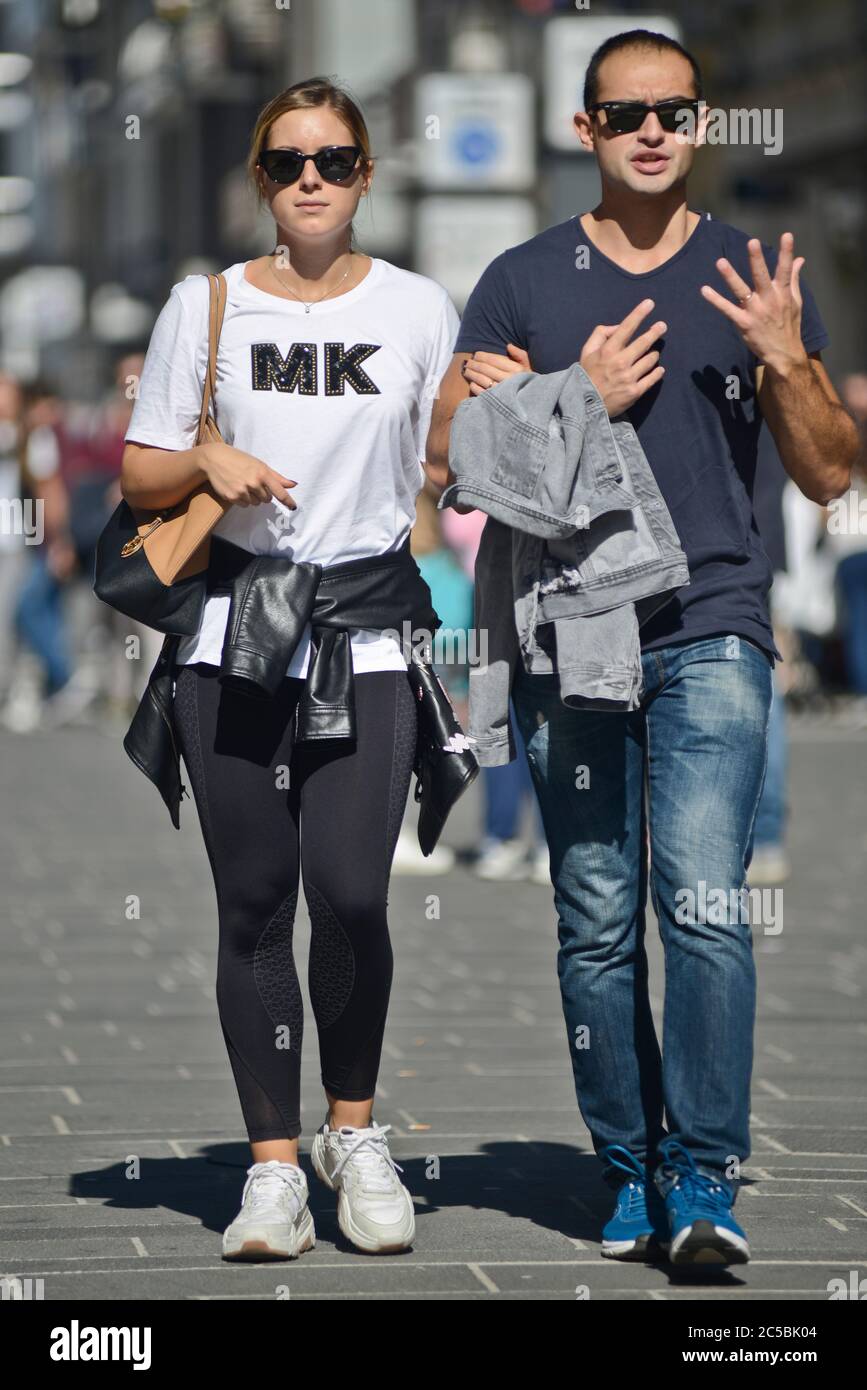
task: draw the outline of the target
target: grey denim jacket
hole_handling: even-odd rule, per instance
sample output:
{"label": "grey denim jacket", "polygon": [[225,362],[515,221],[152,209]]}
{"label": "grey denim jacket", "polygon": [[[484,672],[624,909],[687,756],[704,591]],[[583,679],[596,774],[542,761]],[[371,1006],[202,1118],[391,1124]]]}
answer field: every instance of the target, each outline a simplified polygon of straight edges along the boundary
{"label": "grey denim jacket", "polygon": [[496,766],[510,761],[517,755],[509,717],[509,700],[518,658],[530,674],[558,674],[561,699],[570,708],[637,709],[642,685],[640,626],[690,580],[687,562],[667,508],[633,427],[625,419],[610,421],[600,394],[578,363],[556,374],[517,373],[458,406],[451,426],[449,461],[456,480],[444,490],[437,507],[469,505],[488,513],[475,564],[474,624],[480,648],[469,668],[469,731],[480,766]]}

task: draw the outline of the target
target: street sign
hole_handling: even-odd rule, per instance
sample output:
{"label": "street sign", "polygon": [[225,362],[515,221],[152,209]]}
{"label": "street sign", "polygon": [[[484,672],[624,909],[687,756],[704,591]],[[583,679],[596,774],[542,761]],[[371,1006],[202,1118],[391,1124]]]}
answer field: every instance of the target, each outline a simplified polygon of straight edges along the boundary
{"label": "street sign", "polygon": [[416,84],[414,137],[417,151],[417,175],[420,185],[431,189],[516,190],[532,187],[536,175],[534,104],[533,86],[529,77],[520,73],[435,73],[422,76]]}

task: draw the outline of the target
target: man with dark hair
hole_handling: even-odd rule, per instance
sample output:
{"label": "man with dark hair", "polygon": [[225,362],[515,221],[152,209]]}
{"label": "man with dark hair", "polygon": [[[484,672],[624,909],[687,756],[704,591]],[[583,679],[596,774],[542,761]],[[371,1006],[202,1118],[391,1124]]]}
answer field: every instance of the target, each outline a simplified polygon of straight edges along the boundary
{"label": "man with dark hair", "polygon": [[664,34],[640,30],[632,30],[613,35],[599,46],[592,55],[585,74],[583,97],[585,111],[589,111],[599,99],[599,72],[603,61],[612,55],[627,49],[648,48],[663,52],[672,52],[680,55],[690,66],[692,79],[693,97],[697,99],[703,98],[703,80],[697,60],[676,40]]}
{"label": "man with dark hair", "polygon": [[[857,437],[819,358],[828,338],[786,232],[778,252],[687,205],[686,181],[701,134],[700,76],[694,59],[670,39],[638,29],[608,42],[590,63],[588,108],[573,117],[578,139],[599,161],[601,203],[495,257],[469,298],[451,366],[442,381],[427,447],[427,474],[442,488],[452,481],[448,450],[450,423],[458,404],[518,372],[554,373],[580,362],[611,417],[628,418],[649,461],[688,560],[690,581],[641,627],[643,682],[639,710],[569,709],[560,699],[557,675],[530,674],[518,664],[512,692],[548,837],[560,942],[558,970],[579,1107],[618,1199],[603,1233],[603,1255],[640,1260],[666,1244],[673,1263],[744,1262],[750,1257],[746,1235],[732,1214],[741,1163],[750,1155],[749,1108],[755,1005],[755,968],[744,898],[749,846],[764,771],[775,647],[767,603],[772,574],[751,507],[758,432],[764,417],[788,473],[808,497],[823,504],[847,490]],[[652,1024],[644,935],[648,881],[665,951],[666,987],[662,1053]],[[682,135],[684,110],[695,120],[691,137]]]}

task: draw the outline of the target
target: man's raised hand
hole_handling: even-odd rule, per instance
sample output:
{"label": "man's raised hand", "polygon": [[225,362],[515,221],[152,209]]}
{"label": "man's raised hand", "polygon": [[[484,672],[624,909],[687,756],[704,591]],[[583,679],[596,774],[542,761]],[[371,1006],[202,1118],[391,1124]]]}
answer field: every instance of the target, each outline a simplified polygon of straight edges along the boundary
{"label": "man's raised hand", "polygon": [[761,363],[775,370],[785,371],[789,366],[807,360],[800,333],[802,301],[799,285],[799,275],[804,263],[804,257],[793,258],[794,237],[786,231],[781,237],[777,265],[773,280],[769,273],[759,240],[753,237],[747,244],[753,283],[751,288],[724,257],[716,260],[716,266],[736,300],[736,305],[708,285],[701,286],[701,295],[735,325],[745,342]]}

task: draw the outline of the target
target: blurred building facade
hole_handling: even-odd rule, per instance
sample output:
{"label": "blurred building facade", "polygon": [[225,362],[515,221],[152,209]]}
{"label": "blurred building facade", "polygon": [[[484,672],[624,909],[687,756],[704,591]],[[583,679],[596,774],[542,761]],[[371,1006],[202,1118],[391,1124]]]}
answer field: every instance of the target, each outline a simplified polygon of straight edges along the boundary
{"label": "blurred building facade", "polygon": [[106,379],[108,361],[124,347],[143,344],[171,285],[190,270],[219,268],[272,247],[273,222],[257,209],[243,173],[249,138],[258,111],[277,91],[306,76],[324,73],[346,83],[365,109],[377,162],[372,199],[357,227],[363,249],[442,280],[460,308],[481,270],[498,251],[595,202],[598,188],[593,161],[579,152],[569,129],[570,111],[580,107],[583,66],[599,37],[612,29],[668,25],[699,57],[711,107],[783,110],[783,144],[776,155],[754,145],[718,145],[700,153],[691,202],[768,240],[791,229],[831,335],[829,370],[841,372],[867,363],[867,322],[863,247],[867,224],[867,11],[861,0],[782,0],[576,6],[563,0],[155,0],[7,0],[0,4],[0,348],[3,366],[25,377],[51,373],[69,396],[92,397]]}

